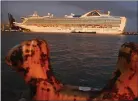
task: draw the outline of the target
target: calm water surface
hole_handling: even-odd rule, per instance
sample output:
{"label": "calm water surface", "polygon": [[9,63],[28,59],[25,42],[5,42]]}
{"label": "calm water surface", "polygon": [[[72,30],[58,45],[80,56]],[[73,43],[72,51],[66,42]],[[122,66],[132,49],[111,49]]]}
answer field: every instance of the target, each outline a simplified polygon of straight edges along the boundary
{"label": "calm water surface", "polygon": [[[36,38],[40,38],[44,39],[48,42],[50,50],[52,68],[53,68],[55,74],[59,80],[66,84],[85,86],[89,86],[95,88],[102,88],[106,83],[111,76],[113,71],[115,70],[115,68],[117,60],[118,51],[121,45],[125,42],[134,42],[138,43],[138,36],[134,35],[130,36],[118,35],[108,35],[76,34],[57,34],[51,33],[53,34],[37,33],[31,33],[11,32],[2,32],[2,38],[1,36],[2,41],[1,52],[1,59],[2,87],[2,92],[6,91],[6,95],[8,91],[25,90],[27,87],[24,83],[23,79],[15,72],[11,69],[5,64],[4,59],[9,49],[25,40]],[[4,100],[4,94],[3,96],[2,94],[3,98]]]}

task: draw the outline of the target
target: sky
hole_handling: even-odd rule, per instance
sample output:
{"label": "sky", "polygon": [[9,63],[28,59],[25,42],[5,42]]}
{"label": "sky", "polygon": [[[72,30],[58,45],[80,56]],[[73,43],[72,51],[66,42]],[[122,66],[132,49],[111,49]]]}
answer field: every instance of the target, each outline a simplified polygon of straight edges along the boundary
{"label": "sky", "polygon": [[87,12],[95,9],[107,11],[111,11],[111,15],[116,16],[125,16],[127,19],[126,31],[137,31],[138,27],[138,1],[1,1],[1,16],[2,22],[8,22],[8,18],[7,14],[10,12],[16,20],[17,22],[20,21],[20,17],[27,17],[28,15],[32,15],[34,11],[38,11],[37,12],[40,16],[47,15],[49,12],[54,14],[54,16],[61,16],[68,15],[71,13],[79,14],[83,14]]}

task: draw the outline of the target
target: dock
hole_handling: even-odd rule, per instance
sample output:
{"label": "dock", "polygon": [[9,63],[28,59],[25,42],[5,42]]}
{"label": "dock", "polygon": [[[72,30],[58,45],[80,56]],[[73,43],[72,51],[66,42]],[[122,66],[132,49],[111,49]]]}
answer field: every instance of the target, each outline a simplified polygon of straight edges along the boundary
{"label": "dock", "polygon": [[121,33],[124,35],[138,35],[138,32],[123,32],[125,33]]}

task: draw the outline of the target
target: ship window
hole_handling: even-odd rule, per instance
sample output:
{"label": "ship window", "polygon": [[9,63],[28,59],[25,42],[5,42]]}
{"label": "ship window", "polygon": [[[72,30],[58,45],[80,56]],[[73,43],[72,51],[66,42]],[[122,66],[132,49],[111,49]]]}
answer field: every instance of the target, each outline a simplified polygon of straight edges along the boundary
{"label": "ship window", "polygon": [[86,16],[101,16],[96,12],[91,12]]}

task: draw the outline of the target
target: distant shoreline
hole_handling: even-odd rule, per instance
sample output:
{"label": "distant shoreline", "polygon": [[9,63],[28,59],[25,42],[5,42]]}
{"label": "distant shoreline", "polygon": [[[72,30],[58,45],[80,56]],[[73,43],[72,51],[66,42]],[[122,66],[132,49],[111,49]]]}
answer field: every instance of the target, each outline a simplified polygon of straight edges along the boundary
{"label": "distant shoreline", "polygon": [[[46,33],[50,34],[93,34],[91,35],[95,34],[97,33],[90,32],[88,33],[87,32],[85,33],[78,33],[80,32],[76,33],[77,32],[73,33],[64,33],[60,32],[62,33],[58,32],[28,32],[29,33],[31,34],[32,33],[36,34],[34,33],[48,34]],[[138,35],[138,32],[125,32],[121,34],[114,34],[117,35]],[[8,30],[4,30],[6,31],[1,31],[1,33],[4,32],[17,32],[28,33],[26,32],[24,32],[16,30],[10,30],[12,31]],[[104,34],[99,34],[98,32],[99,35],[103,35]],[[111,34],[106,34],[109,35]]]}

